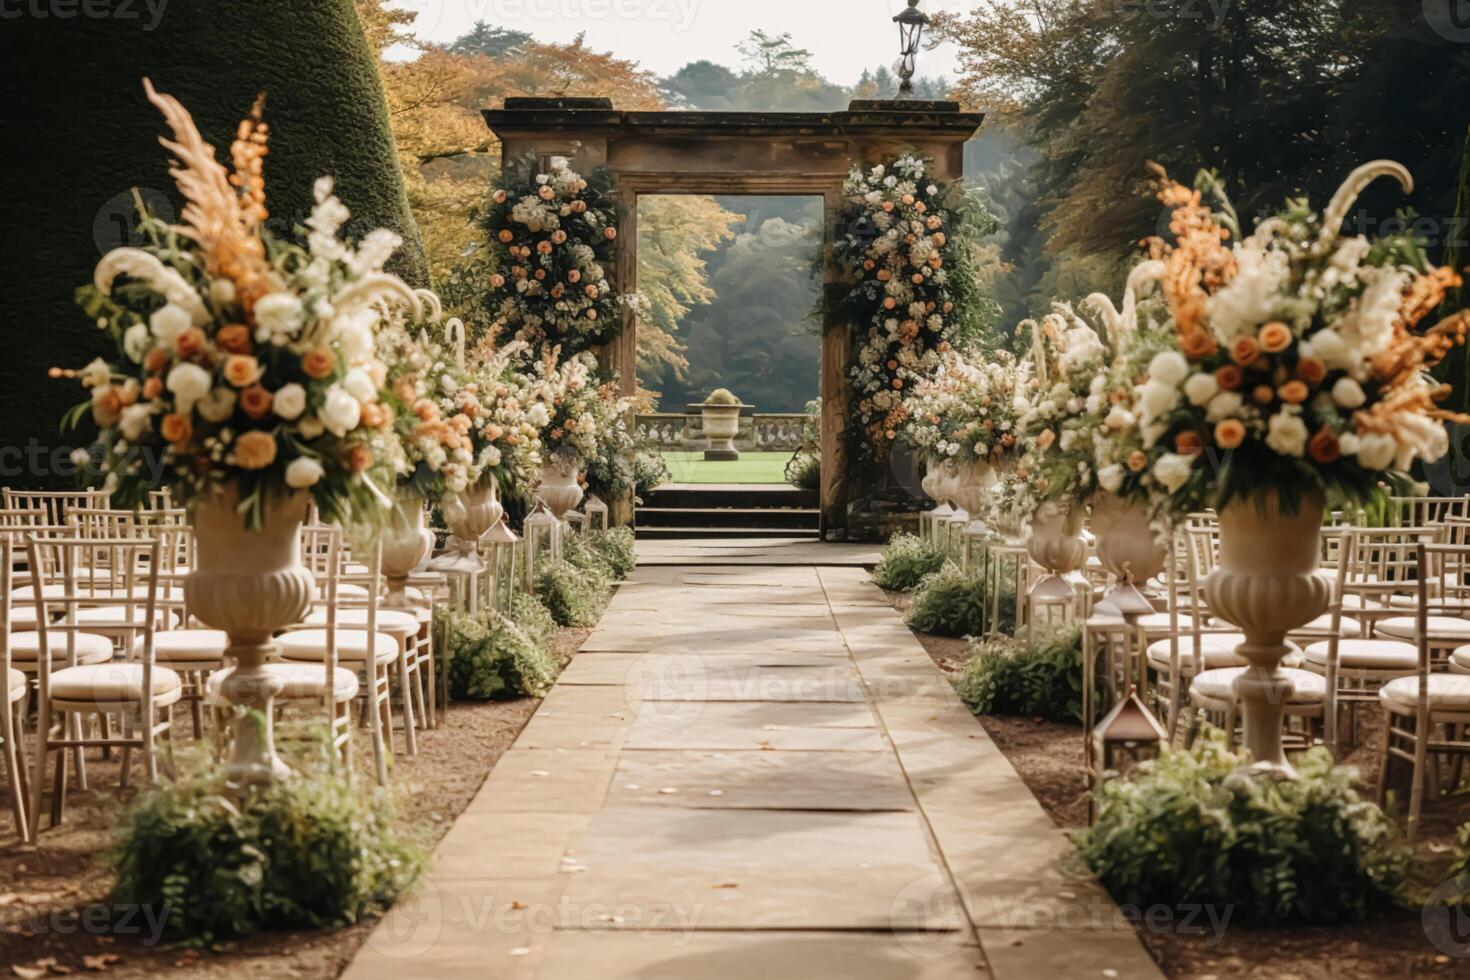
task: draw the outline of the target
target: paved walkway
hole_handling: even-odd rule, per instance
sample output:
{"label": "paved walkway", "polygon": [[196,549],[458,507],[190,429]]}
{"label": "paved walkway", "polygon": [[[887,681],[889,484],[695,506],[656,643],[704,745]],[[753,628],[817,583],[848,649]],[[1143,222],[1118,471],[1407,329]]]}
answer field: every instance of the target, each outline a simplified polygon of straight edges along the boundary
{"label": "paved walkway", "polygon": [[439,847],[430,874],[381,923],[344,976],[349,980],[413,977],[566,980],[943,980],[1160,976],[1137,937],[1096,882],[1068,871],[1066,841],[860,567],[705,566],[641,568],[622,586],[597,629]]}

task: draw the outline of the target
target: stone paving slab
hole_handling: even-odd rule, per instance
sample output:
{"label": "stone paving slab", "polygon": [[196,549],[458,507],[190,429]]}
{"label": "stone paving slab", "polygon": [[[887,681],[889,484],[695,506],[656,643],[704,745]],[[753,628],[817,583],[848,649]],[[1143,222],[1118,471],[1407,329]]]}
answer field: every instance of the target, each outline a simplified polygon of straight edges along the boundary
{"label": "stone paving slab", "polygon": [[835,543],[795,539],[706,539],[639,539],[636,544],[638,564],[644,567],[669,566],[695,566],[707,564],[768,566],[844,565],[859,568],[876,564],[880,556],[879,545]]}
{"label": "stone paving slab", "polygon": [[[1070,846],[863,570],[848,566],[713,561],[721,553],[755,554],[759,548],[673,544],[700,555],[693,566],[641,566],[616,596],[604,620],[436,851],[434,867],[413,894],[400,900],[344,974],[347,980],[426,976],[538,980],[776,980],[837,977],[852,980],[1155,978],[1160,975],[1134,932],[1095,880],[1072,865]],[[785,559],[822,545],[786,550]]]}

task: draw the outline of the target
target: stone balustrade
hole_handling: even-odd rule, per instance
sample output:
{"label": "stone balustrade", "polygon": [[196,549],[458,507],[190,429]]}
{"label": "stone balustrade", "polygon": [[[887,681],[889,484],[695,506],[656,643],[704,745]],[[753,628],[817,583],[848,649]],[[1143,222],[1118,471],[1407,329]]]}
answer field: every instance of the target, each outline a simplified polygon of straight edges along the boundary
{"label": "stone balustrade", "polygon": [[[636,418],[636,436],[640,444],[654,449],[668,451],[702,451],[708,445],[702,426],[702,418],[696,406],[690,406],[693,410],[680,413],[656,413],[638,414]],[[802,429],[807,417],[800,413],[756,413],[742,412],[739,431],[735,441],[736,448],[742,451],[794,452],[803,446]]]}

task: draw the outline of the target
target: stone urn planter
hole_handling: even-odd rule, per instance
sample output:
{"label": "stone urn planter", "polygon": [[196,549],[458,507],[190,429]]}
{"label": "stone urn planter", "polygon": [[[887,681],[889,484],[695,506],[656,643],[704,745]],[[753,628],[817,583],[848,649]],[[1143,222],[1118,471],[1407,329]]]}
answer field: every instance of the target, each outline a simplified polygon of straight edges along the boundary
{"label": "stone urn planter", "polygon": [[704,453],[705,460],[716,461],[731,461],[740,458],[734,442],[739,433],[741,411],[750,408],[724,389],[719,389],[700,405],[702,427],[709,444]]}
{"label": "stone urn planter", "polygon": [[992,465],[987,460],[976,460],[972,462],[952,462],[953,478],[951,497],[959,507],[972,515],[977,515],[983,511],[991,488],[999,482]]}
{"label": "stone urn planter", "polygon": [[234,666],[218,689],[221,697],[236,710],[226,776],[235,785],[265,785],[291,774],[274,751],[271,703],[284,684],[263,668],[275,652],[274,633],[302,619],[315,593],[315,579],[300,561],[300,531],[311,497],[304,491],[269,500],[261,530],[248,530],[236,508],[239,501],[238,487],[230,486],[198,502],[190,515],[197,548],[197,567],[184,580],[186,607],[205,625],[228,633],[226,656]]}
{"label": "stone urn planter", "polygon": [[943,480],[943,461],[933,458],[927,458],[924,465],[924,474],[920,481],[921,488],[936,506],[942,502],[941,491]]}
{"label": "stone urn planter", "polygon": [[1041,601],[1064,601],[1072,598],[1075,594],[1071,584],[1066,581],[1065,576],[1082,568],[1086,558],[1086,545],[1082,537],[1085,509],[1081,504],[1071,501],[1047,501],[1042,503],[1032,517],[1026,541],[1028,555],[1035,562],[1051,573],[1033,585],[1029,595]]}
{"label": "stone urn planter", "polygon": [[484,565],[479,553],[481,539],[500,519],[504,512],[498,493],[498,484],[494,476],[487,475],[475,486],[461,493],[447,493],[440,503],[440,510],[454,537],[449,544],[450,550],[456,554],[453,560],[461,570],[483,570]]}
{"label": "stone urn planter", "polygon": [[576,507],[583,497],[583,490],[578,481],[580,462],[576,457],[555,456],[542,463],[536,497],[546,504],[547,509],[559,520],[569,511]]}
{"label": "stone urn planter", "polygon": [[400,610],[412,609],[414,604],[405,592],[409,576],[429,559],[435,543],[434,533],[426,526],[426,500],[420,495],[400,490],[395,499],[382,533],[381,565],[388,592],[383,602],[384,608]]}
{"label": "stone urn planter", "polygon": [[1239,627],[1247,638],[1235,651],[1250,664],[1233,684],[1242,708],[1245,744],[1253,756],[1255,766],[1292,774],[1283,752],[1281,731],[1284,708],[1294,686],[1280,666],[1289,649],[1285,641],[1287,634],[1321,615],[1329,606],[1334,583],[1319,571],[1320,541],[1324,502],[1320,496],[1303,497],[1295,514],[1284,513],[1275,491],[1235,500],[1220,511],[1220,551],[1218,563],[1205,582],[1205,595],[1211,609],[1222,619]]}
{"label": "stone urn planter", "polygon": [[1140,587],[1162,569],[1167,556],[1164,546],[1152,528],[1146,508],[1100,490],[1092,499],[1091,514],[1091,528],[1095,536],[1099,559],[1104,567],[1116,580],[1103,599],[1125,614],[1146,614],[1153,611],[1153,607]]}

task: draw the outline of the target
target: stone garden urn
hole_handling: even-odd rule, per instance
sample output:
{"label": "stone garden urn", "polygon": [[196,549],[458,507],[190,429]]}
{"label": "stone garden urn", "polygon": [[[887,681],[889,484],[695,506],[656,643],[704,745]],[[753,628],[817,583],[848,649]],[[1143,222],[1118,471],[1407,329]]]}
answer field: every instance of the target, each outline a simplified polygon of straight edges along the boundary
{"label": "stone garden urn", "polygon": [[951,492],[952,498],[959,507],[973,516],[981,513],[988,498],[990,489],[998,482],[994,469],[987,460],[976,460],[972,462],[957,461],[951,462],[954,483]]}
{"label": "stone garden urn", "polygon": [[302,619],[315,593],[315,579],[301,561],[299,532],[311,498],[305,490],[267,500],[262,528],[248,531],[238,510],[239,488],[231,484],[195,503],[190,518],[196,540],[197,566],[184,580],[186,608],[205,625],[225,632],[230,640],[225,655],[233,667],[218,689],[222,699],[236,709],[226,777],[234,785],[264,785],[289,775],[291,771],[276,754],[273,741],[272,701],[283,689],[283,682],[263,668],[277,650],[272,638],[277,631]]}
{"label": "stone garden urn", "polygon": [[1065,601],[1076,595],[1071,585],[1064,576],[1082,568],[1086,558],[1086,545],[1082,535],[1085,508],[1078,502],[1064,501],[1043,501],[1032,517],[1026,541],[1027,553],[1032,560],[1050,573],[1032,586],[1030,596],[1042,601]]}
{"label": "stone garden urn", "polygon": [[705,451],[704,458],[711,461],[730,461],[739,459],[739,453],[733,440],[738,436],[741,412],[750,407],[745,405],[737,398],[724,389],[719,389],[700,405],[703,432],[708,441],[708,447]]}
{"label": "stone garden urn", "polygon": [[441,513],[454,536],[450,543],[450,550],[459,554],[453,559],[462,570],[483,570],[484,565],[479,556],[479,548],[482,538],[500,519],[504,512],[498,493],[498,483],[494,475],[487,475],[476,485],[463,492],[446,494],[440,504]]}
{"label": "stone garden urn", "polygon": [[381,566],[387,588],[387,594],[383,602],[384,608],[400,610],[412,609],[414,605],[405,591],[409,576],[427,561],[433,550],[435,538],[426,521],[426,501],[421,495],[399,490],[382,532]]}
{"label": "stone garden urn", "polygon": [[1294,513],[1284,513],[1278,494],[1273,491],[1232,501],[1219,512],[1220,548],[1219,561],[1205,582],[1205,596],[1210,608],[1222,619],[1239,627],[1247,638],[1235,650],[1249,665],[1233,684],[1242,709],[1245,744],[1255,760],[1253,765],[1291,774],[1282,746],[1282,718],[1293,684],[1280,665],[1290,649],[1285,641],[1287,634],[1321,615],[1330,604],[1334,583],[1319,571],[1321,529],[1325,503],[1320,496],[1304,495]]}
{"label": "stone garden urn", "polygon": [[541,465],[536,497],[543,502],[554,517],[561,521],[564,514],[576,507],[583,497],[583,490],[578,480],[580,469],[580,460],[575,457],[558,455],[550,458]]}
{"label": "stone garden urn", "polygon": [[1139,588],[1162,569],[1167,556],[1163,544],[1153,530],[1147,508],[1100,490],[1092,499],[1091,514],[1091,528],[1095,536],[1099,560],[1116,581],[1103,598],[1124,614],[1146,614],[1153,611],[1153,606]]}

